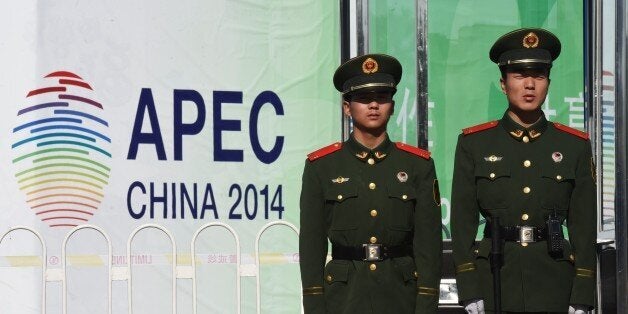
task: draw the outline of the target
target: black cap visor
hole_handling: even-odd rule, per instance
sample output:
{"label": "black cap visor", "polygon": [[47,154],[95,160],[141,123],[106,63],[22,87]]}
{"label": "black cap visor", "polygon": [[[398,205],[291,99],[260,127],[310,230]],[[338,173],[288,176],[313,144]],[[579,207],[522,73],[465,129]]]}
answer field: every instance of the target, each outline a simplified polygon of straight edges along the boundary
{"label": "black cap visor", "polygon": [[499,56],[498,65],[501,68],[551,68],[552,64],[552,60],[550,52],[544,49],[527,49],[515,49],[506,51]]}
{"label": "black cap visor", "polygon": [[392,75],[385,73],[375,73],[367,76],[365,75],[354,77],[345,81],[343,85],[342,92],[345,95],[352,93],[359,92],[384,91],[390,91],[395,94],[396,90],[396,83],[394,78]]}

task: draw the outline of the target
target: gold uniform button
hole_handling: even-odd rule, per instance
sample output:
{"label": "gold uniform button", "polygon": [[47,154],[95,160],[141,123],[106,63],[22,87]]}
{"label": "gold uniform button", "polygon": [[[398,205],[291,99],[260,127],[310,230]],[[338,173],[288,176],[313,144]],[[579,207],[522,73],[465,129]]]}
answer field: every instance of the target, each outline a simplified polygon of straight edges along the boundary
{"label": "gold uniform button", "polygon": [[479,250],[477,249],[475,249],[474,252],[476,255],[479,254]]}
{"label": "gold uniform button", "polygon": [[528,243],[524,242],[525,243],[521,243],[522,248],[523,247],[527,247],[528,245]]}
{"label": "gold uniform button", "polygon": [[374,209],[370,211],[370,214],[372,217],[376,217],[378,214],[377,210],[374,210]]}
{"label": "gold uniform button", "polygon": [[526,168],[531,166],[531,164],[532,164],[530,160],[526,160],[523,162],[523,166],[526,167]]}
{"label": "gold uniform button", "polygon": [[571,255],[570,253],[569,258],[572,262],[575,261],[575,257],[572,253]]}
{"label": "gold uniform button", "polygon": [[374,190],[376,188],[376,184],[371,182],[369,185],[369,189]]}
{"label": "gold uniform button", "polygon": [[369,265],[369,268],[371,271],[375,271],[377,268],[376,264],[373,263]]}
{"label": "gold uniform button", "polygon": [[414,278],[418,278],[418,273],[419,272],[415,271],[413,273]]}
{"label": "gold uniform button", "polygon": [[531,189],[528,187],[524,187],[523,189],[523,193],[527,194],[531,192]]}
{"label": "gold uniform button", "polygon": [[562,176],[561,175],[557,175],[556,178],[556,180],[560,181],[561,179],[562,181]]}
{"label": "gold uniform button", "polygon": [[403,196],[402,194],[402,199],[405,200],[409,197],[408,196],[404,194]]}
{"label": "gold uniform button", "polygon": [[492,180],[493,179],[496,177],[496,174],[494,173],[490,173],[489,176]]}
{"label": "gold uniform button", "polygon": [[529,219],[529,215],[527,214],[523,214],[521,217],[522,220],[527,221]]}
{"label": "gold uniform button", "polygon": [[371,244],[372,242],[372,244],[377,243],[377,238],[373,236],[373,238],[372,236],[369,240]]}
{"label": "gold uniform button", "polygon": [[369,165],[373,165],[375,162],[376,161],[372,158],[369,158],[367,161],[367,162]]}
{"label": "gold uniform button", "polygon": [[528,136],[524,136],[522,139],[522,140],[524,143],[528,143],[529,141],[529,137]]}
{"label": "gold uniform button", "polygon": [[342,200],[343,198],[343,196],[342,195],[338,195],[337,198],[338,200]]}
{"label": "gold uniform button", "polygon": [[327,275],[326,277],[326,281],[329,282],[330,282],[334,279],[333,278],[331,275]]}

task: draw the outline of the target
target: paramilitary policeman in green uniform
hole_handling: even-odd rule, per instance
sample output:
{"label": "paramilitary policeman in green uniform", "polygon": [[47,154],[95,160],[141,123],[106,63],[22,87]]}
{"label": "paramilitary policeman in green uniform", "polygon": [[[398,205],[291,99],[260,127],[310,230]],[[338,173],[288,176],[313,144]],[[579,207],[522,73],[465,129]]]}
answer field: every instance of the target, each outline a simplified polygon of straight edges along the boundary
{"label": "paramilitary policeman in green uniform", "polygon": [[[503,245],[503,266],[501,270],[501,303],[503,312],[534,312],[583,313],[594,306],[596,218],[595,169],[592,157],[591,144],[586,133],[547,120],[541,108],[548,92],[550,67],[561,51],[561,43],[555,35],[543,29],[529,28],[512,31],[500,37],[490,50],[490,59],[499,65],[501,73],[500,85],[508,101],[508,108],[501,119],[464,129],[457,142],[452,192],[452,241],[459,298],[469,313],[482,313],[494,310],[493,289],[489,258],[492,222],[499,216]],[[485,217],[487,221],[483,239],[475,246],[479,215]],[[563,225],[567,227],[569,241],[562,235]]]}
{"label": "paramilitary policeman in green uniform", "polygon": [[[442,248],[440,198],[434,164],[429,152],[406,144],[391,142],[385,129],[394,109],[393,95],[402,73],[402,67],[396,59],[388,55],[370,54],[354,58],[341,65],[336,71],[333,80],[336,88],[343,93],[343,112],[353,120],[353,131],[347,141],[330,145],[308,155],[304,169],[300,202],[300,237],[299,247],[304,309],[307,314],[435,313],[438,303]],[[329,239],[333,258],[326,264]]]}

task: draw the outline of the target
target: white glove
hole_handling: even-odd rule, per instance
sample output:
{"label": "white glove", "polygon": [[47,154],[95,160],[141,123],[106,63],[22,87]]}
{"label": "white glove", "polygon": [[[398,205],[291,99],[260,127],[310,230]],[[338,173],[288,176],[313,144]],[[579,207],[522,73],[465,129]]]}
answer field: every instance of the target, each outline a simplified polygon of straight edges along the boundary
{"label": "white glove", "polygon": [[480,299],[470,303],[465,306],[466,313],[471,314],[485,314],[484,306],[484,302]]}
{"label": "white glove", "polygon": [[569,314],[586,314],[586,311],[581,309],[577,309],[570,305],[568,311]]}

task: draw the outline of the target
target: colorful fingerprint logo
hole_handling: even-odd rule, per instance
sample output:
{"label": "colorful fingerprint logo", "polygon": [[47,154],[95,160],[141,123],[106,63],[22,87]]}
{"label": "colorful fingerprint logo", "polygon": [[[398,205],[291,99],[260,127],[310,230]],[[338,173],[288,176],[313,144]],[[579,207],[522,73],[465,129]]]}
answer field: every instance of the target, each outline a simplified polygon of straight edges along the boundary
{"label": "colorful fingerprint logo", "polygon": [[57,71],[44,76],[41,87],[29,91],[26,100],[17,113],[17,122],[13,132],[12,149],[14,153],[15,176],[20,190],[25,194],[27,204],[41,220],[51,227],[73,227],[87,222],[97,211],[104,196],[104,189],[109,182],[111,156],[110,152],[111,140],[108,136],[109,126],[108,122],[102,118],[104,112],[102,104],[95,100],[95,94],[90,84],[74,73],[63,71]]}

